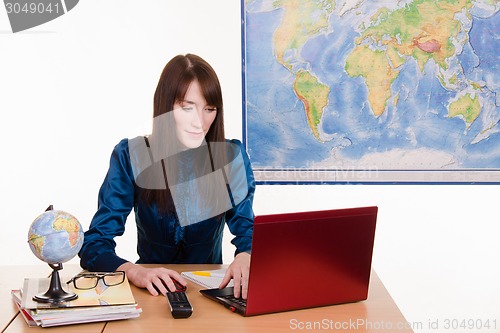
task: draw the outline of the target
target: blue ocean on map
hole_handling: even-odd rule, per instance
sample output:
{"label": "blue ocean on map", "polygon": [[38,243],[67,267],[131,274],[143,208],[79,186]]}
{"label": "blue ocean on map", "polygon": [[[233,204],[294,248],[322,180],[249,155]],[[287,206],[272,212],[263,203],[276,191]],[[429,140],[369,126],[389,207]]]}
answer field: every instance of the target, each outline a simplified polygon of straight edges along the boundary
{"label": "blue ocean on map", "polygon": [[[294,74],[278,62],[273,51],[273,35],[284,15],[284,9],[278,8],[273,10],[249,12],[245,15],[246,34],[245,45],[245,76],[246,120],[245,141],[253,166],[257,168],[306,168],[310,167],[335,168],[341,159],[343,167],[350,162],[352,168],[357,168],[356,162],[368,157],[395,151],[418,151],[437,155],[442,160],[437,164],[430,164],[424,155],[420,162],[413,160],[406,168],[410,169],[440,168],[463,169],[500,169],[500,75],[498,71],[500,60],[500,13],[486,18],[473,16],[468,38],[455,58],[464,82],[481,82],[480,99],[483,110],[474,122],[467,124],[462,117],[448,117],[449,104],[458,98],[461,90],[446,89],[438,78],[438,67],[432,59],[427,62],[422,71],[414,59],[406,59],[391,87],[391,97],[384,112],[379,117],[375,117],[368,101],[368,91],[364,77],[350,77],[345,70],[346,60],[356,46],[353,41],[360,36],[359,28],[352,24],[354,14],[337,15],[333,13],[330,19],[329,33],[319,34],[309,39],[300,50],[300,61],[294,71],[302,67],[315,75],[319,81],[331,88],[327,107],[323,110],[320,126],[322,141],[316,138],[307,122],[304,104],[297,97],[293,88],[295,78]],[[379,169],[405,168],[396,161],[372,158]],[[366,167],[366,163],[358,167]]]}

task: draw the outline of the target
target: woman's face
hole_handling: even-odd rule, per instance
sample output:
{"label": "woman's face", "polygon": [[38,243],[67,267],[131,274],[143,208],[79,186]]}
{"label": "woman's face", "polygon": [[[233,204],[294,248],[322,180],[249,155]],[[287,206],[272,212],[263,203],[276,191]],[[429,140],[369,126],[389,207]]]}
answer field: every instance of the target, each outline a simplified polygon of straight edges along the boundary
{"label": "woman's face", "polygon": [[199,82],[196,80],[190,84],[183,101],[179,101],[174,104],[174,117],[176,124],[176,133],[177,137],[182,144],[188,148],[196,148],[201,145],[217,114],[217,110],[215,106],[208,105],[203,95]]}

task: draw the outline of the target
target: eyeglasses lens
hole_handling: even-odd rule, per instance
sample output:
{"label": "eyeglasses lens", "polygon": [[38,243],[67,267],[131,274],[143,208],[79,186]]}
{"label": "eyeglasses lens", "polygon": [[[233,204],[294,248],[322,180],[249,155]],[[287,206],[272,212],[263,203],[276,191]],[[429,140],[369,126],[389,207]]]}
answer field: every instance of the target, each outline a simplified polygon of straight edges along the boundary
{"label": "eyeglasses lens", "polygon": [[76,279],[75,280],[75,287],[78,289],[90,289],[94,288],[97,284],[99,278],[95,276],[83,276]]}
{"label": "eyeglasses lens", "polygon": [[120,284],[124,281],[124,275],[122,274],[111,274],[103,276],[104,284],[108,286],[112,286]]}

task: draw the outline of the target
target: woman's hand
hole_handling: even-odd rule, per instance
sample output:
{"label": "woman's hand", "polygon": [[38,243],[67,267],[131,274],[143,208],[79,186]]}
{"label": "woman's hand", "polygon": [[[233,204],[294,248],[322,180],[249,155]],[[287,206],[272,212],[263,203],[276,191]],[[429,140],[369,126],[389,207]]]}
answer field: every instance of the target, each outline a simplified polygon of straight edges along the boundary
{"label": "woman's hand", "polygon": [[178,272],[161,267],[153,268],[148,268],[128,262],[119,266],[117,270],[121,270],[125,271],[127,278],[131,283],[140,288],[146,288],[153,296],[157,296],[161,293],[165,296],[168,290],[175,291],[176,288],[172,279],[176,280],[182,285],[186,286],[187,282]]}
{"label": "woman's hand", "polygon": [[[248,291],[248,282],[251,254],[244,252],[242,252],[235,256],[233,262],[229,266],[224,277],[222,282],[218,288],[225,288],[232,278],[234,286],[234,297],[239,298],[240,296],[244,299],[248,298],[247,297]],[[241,289],[241,295],[239,294]]]}

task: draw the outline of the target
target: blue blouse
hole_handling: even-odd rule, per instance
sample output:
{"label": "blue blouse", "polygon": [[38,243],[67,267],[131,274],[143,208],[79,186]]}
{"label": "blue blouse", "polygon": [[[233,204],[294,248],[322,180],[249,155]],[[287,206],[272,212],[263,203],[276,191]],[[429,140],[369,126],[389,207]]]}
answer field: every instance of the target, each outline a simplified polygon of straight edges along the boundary
{"label": "blue blouse", "polygon": [[236,248],[235,255],[241,252],[251,252],[251,245],[254,215],[252,207],[255,188],[255,182],[249,159],[240,141],[236,140],[226,141],[234,146],[239,147],[245,171],[248,190],[243,197],[224,213],[197,223],[181,224],[176,214],[159,211],[155,205],[150,205],[137,201],[137,185],[134,177],[130,154],[128,139],[123,139],[115,147],[111,156],[109,169],[99,192],[98,199],[98,209],[91,222],[89,230],[85,232],[84,242],[79,254],[82,268],[92,271],[113,271],[127,261],[115,253],[116,244],[113,238],[123,235],[127,218],[133,207],[137,228],[137,250],[139,257],[138,263],[169,263],[173,264],[194,263],[222,263],[222,239],[225,222],[234,236],[231,242]]}

